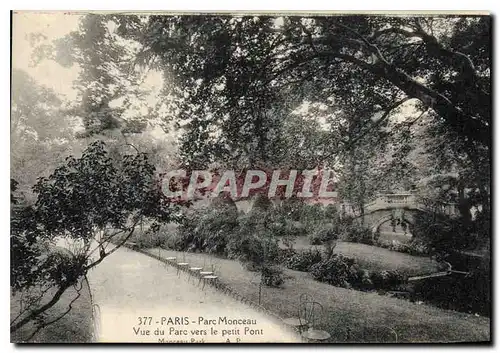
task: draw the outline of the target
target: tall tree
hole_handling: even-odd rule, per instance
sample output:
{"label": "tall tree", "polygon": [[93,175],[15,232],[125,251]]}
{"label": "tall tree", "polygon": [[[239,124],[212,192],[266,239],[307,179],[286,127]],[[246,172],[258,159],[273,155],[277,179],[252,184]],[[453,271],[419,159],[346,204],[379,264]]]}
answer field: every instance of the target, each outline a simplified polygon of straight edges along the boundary
{"label": "tall tree", "polygon": [[[11,322],[10,331],[14,332],[31,323],[35,324],[31,337],[41,329],[57,321],[71,310],[71,306],[60,316],[50,319],[46,314],[59,300],[69,287],[78,285],[88,272],[113,253],[131,237],[139,223],[145,222],[157,231],[160,223],[178,220],[179,214],[176,204],[163,197],[155,176],[155,167],[150,163],[146,154],[140,153],[126,155],[118,163],[111,158],[103,142],[98,141],[91,144],[79,158],[70,157],[48,177],[40,179],[33,189],[37,196],[34,205],[19,204],[16,193],[16,181],[11,182],[12,200],[14,206],[11,221],[11,288],[14,293],[22,293],[22,310]],[[71,245],[69,250],[57,251],[58,240],[68,240]]]}
{"label": "tall tree", "polygon": [[[482,190],[483,201],[488,199],[489,169],[488,160],[491,146],[490,43],[491,19],[487,16],[323,16],[309,17],[235,16],[208,15],[204,16],[150,16],[139,40],[143,45],[141,58],[155,61],[155,67],[164,72],[179,98],[179,120],[188,121],[185,146],[188,155],[204,155],[215,149],[223,149],[232,143],[231,152],[240,141],[244,145],[256,138],[262,121],[273,125],[273,119],[260,119],[275,107],[282,111],[280,116],[285,117],[305,100],[326,103],[334,97],[339,104],[352,98],[355,105],[366,107],[357,135],[350,144],[359,144],[363,138],[384,127],[392,112],[412,100],[417,110],[431,114],[440,130],[434,136],[453,145],[453,152],[466,158],[469,166],[484,177],[468,179],[469,188]],[[395,149],[391,164],[407,162],[408,144],[412,133],[404,123],[392,126],[402,141]],[[341,145],[350,148],[340,136],[332,135],[330,145]],[[378,113],[380,119],[368,119]],[[275,122],[281,128],[283,118]]]}
{"label": "tall tree", "polygon": [[[144,102],[145,96],[149,93],[141,87],[140,83],[144,78],[144,73],[136,67],[134,58],[140,48],[140,44],[120,35],[120,24],[117,15],[87,14],[80,19],[79,28],[49,44],[40,45],[35,52],[35,62],[45,59],[52,59],[66,67],[76,67],[79,71],[78,79],[73,83],[78,93],[77,100],[67,112],[81,119],[84,130],[78,134],[81,138],[102,134],[111,133],[111,138],[117,138],[112,132],[118,132],[123,138],[128,134],[140,132],[146,128],[147,118],[152,109],[146,109]],[[132,23],[135,18],[130,17],[128,21]]]}
{"label": "tall tree", "polygon": [[388,110],[397,106],[397,101],[413,98],[420,100],[424,107],[434,110],[446,123],[450,130],[472,143],[490,147],[490,70],[489,49],[490,18],[450,16],[420,17],[352,16],[285,17],[277,18],[265,16],[232,17],[228,16],[151,16],[143,37],[144,53],[158,58],[159,66],[169,74],[186,98],[185,102],[193,108],[184,112],[194,119],[215,120],[221,121],[229,115],[234,119],[238,116],[250,115],[254,109],[268,109],[270,102],[275,102],[276,92],[284,92],[298,96],[313,96],[317,99],[324,100],[340,89],[347,87],[354,97],[367,84],[375,85],[372,96],[384,101],[382,108]]}
{"label": "tall tree", "polygon": [[74,121],[64,113],[64,103],[54,91],[38,83],[24,71],[16,69],[12,73],[12,89],[11,96],[12,100],[11,119],[11,175],[18,183],[18,191],[24,193],[28,200],[33,200],[33,195],[30,189],[35,183],[37,178],[41,176],[47,176],[56,165],[64,160],[68,152],[74,149],[78,150],[78,146],[70,142],[73,132]]}

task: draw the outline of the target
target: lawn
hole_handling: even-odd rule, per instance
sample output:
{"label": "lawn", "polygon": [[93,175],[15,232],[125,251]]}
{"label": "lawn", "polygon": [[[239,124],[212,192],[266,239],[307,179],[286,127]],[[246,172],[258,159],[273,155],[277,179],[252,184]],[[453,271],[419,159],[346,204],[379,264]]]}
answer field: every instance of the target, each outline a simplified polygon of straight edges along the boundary
{"label": "lawn", "polygon": [[[262,295],[262,306],[283,318],[297,316],[296,306],[302,294],[307,293],[324,306],[324,314],[318,327],[332,334],[331,342],[394,342],[396,333],[398,342],[473,342],[490,340],[490,322],[489,318],[452,311],[443,310],[438,308],[381,295],[336,287],[316,281],[307,273],[285,269],[285,274],[289,277],[282,288],[264,288]],[[230,287],[241,295],[255,302],[258,302],[258,274],[247,270],[238,262],[231,260],[218,258],[205,254],[183,253],[156,248],[145,250],[157,256],[165,257],[174,256],[183,259],[193,265],[215,266],[221,282]]]}
{"label": "lawn", "polygon": [[[92,307],[90,295],[90,289],[85,279],[82,284],[81,296],[73,302],[72,309],[62,318],[56,322],[39,331],[28,343],[91,343],[93,335],[92,314]],[[68,309],[68,305],[77,295],[76,290],[70,287],[63,295],[58,303],[48,311],[48,319],[50,320],[59,316]],[[11,335],[11,342],[20,343],[25,343],[27,338],[30,336],[34,329],[33,325],[28,324]],[[19,314],[19,295],[11,296],[10,312],[11,320]]]}
{"label": "lawn", "polygon": [[[373,271],[392,270],[397,270],[411,276],[433,273],[439,270],[439,264],[435,261],[428,257],[420,257],[394,251],[379,247],[364,244],[348,242],[344,242],[338,241],[333,252],[340,253],[351,258],[355,258],[362,268]],[[310,245],[307,237],[298,237],[294,245],[294,249],[299,250],[303,250],[313,248],[322,249],[324,246],[316,246]]]}

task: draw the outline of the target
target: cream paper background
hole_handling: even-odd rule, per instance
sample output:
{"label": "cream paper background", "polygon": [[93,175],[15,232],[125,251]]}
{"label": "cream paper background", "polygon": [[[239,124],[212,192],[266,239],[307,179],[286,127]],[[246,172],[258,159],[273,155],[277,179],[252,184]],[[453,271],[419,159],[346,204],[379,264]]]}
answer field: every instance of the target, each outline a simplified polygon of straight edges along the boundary
{"label": "cream paper background", "polygon": [[[133,309],[116,308],[111,305],[103,305],[100,320],[100,336],[103,341],[112,341],[118,339],[126,341],[133,335],[132,327],[135,317],[140,311],[142,315],[149,313],[153,316],[158,316],[157,312],[164,313],[169,311],[173,312],[182,311],[165,304],[165,305],[147,309],[139,306]],[[12,67],[28,68],[29,51],[22,41],[25,33],[40,27],[40,23],[25,19],[16,21],[16,15],[14,15],[12,37]],[[71,81],[76,77],[76,73],[70,69],[64,73],[65,69],[53,67],[50,63],[48,67],[29,68],[28,72],[41,81],[52,87],[57,91],[72,96]],[[414,8],[430,7],[441,8],[454,6],[474,8],[492,9],[499,5],[491,1],[474,1],[461,6],[457,2],[441,3],[433,1],[420,1],[416,3],[409,3],[378,1],[377,6],[392,8],[403,6]],[[64,35],[70,28],[68,23],[58,21],[49,26],[54,33]],[[4,129],[0,129],[4,135],[1,140],[4,144],[4,165],[8,163],[9,139],[7,125]],[[220,8],[225,6],[218,1],[208,3],[198,2],[198,8]],[[351,1],[343,4],[335,4],[336,7],[352,8],[363,7],[364,2]],[[6,75],[3,81],[6,91],[3,95],[5,102],[4,107],[9,107],[9,99],[7,95],[9,88],[9,80]],[[135,6],[148,7],[147,3],[143,1],[139,3],[135,2],[120,1],[121,6],[125,6],[129,3],[129,9]],[[89,8],[96,8],[102,5],[102,2],[85,1],[85,6]],[[177,1],[177,10],[186,9],[191,6],[184,1]],[[5,221],[1,225],[7,225],[8,212],[6,203],[4,203],[5,208],[2,213]],[[26,6],[33,8],[41,8],[41,3],[32,2]],[[283,8],[291,4],[277,1],[275,6]],[[54,7],[59,8],[65,8],[67,3],[60,2]],[[2,331],[6,337],[8,334],[7,325],[5,322]],[[362,348],[343,347],[339,350],[345,349],[350,351]],[[425,347],[426,352],[431,352],[437,348]],[[312,7],[314,6],[310,1],[302,5]],[[15,349],[11,344],[5,351],[11,351]],[[64,17],[71,22],[75,22],[75,18]],[[9,37],[6,32],[2,37],[7,41]],[[3,256],[3,261],[8,262],[9,256]],[[7,178],[7,168],[4,168],[4,177]],[[7,199],[7,189],[4,189],[5,194],[3,200]],[[399,349],[388,347],[383,347],[384,350]],[[255,2],[253,6],[259,8],[259,2]],[[3,73],[7,75],[6,62]],[[281,337],[285,338],[290,336],[280,333]],[[3,279],[3,283],[7,283],[7,276]],[[8,120],[4,118],[4,124],[8,124]],[[38,348],[25,348],[25,351]],[[7,336],[2,342],[8,342]],[[4,43],[4,49],[9,44]],[[3,60],[8,60],[5,54]],[[98,349],[108,349],[106,346]],[[265,4],[270,4],[264,1],[260,3]],[[13,6],[19,5],[17,1]],[[48,2],[43,2],[46,7]],[[262,10],[266,5],[261,5]],[[212,314],[208,311],[205,315]],[[377,11],[382,14],[385,11]],[[8,247],[4,246],[4,252]],[[126,332],[131,330],[132,334]],[[7,269],[7,264],[3,267]],[[4,302],[8,302],[6,297]],[[465,12],[457,10],[456,12]]]}

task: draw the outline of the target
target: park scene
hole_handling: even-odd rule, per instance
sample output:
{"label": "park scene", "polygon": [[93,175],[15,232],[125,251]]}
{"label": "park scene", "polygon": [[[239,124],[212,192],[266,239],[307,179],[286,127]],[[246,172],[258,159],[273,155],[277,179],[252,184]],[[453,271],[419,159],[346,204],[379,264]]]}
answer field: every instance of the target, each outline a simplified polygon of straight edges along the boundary
{"label": "park scene", "polygon": [[341,15],[337,14],[217,14],[20,12],[12,14],[10,306],[10,336],[13,343],[424,343],[491,342],[491,47],[491,16],[480,14]]}

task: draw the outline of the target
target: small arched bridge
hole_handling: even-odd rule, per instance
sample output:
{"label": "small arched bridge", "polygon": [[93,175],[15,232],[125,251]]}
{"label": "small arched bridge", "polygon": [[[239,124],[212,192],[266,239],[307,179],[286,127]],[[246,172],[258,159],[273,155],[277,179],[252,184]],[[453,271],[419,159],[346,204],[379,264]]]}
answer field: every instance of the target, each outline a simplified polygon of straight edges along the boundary
{"label": "small arched bridge", "polygon": [[[358,212],[354,211],[352,207],[348,205],[342,205],[342,211],[346,214],[352,216],[361,221],[375,233],[379,229],[381,225],[393,219],[401,221],[408,225],[410,232],[414,224],[416,215],[420,212],[431,212],[427,207],[419,202],[415,194],[408,192],[403,193],[385,194],[378,194],[375,200],[364,205],[364,216]],[[455,204],[442,204],[437,211],[445,214],[452,215],[458,214]]]}

